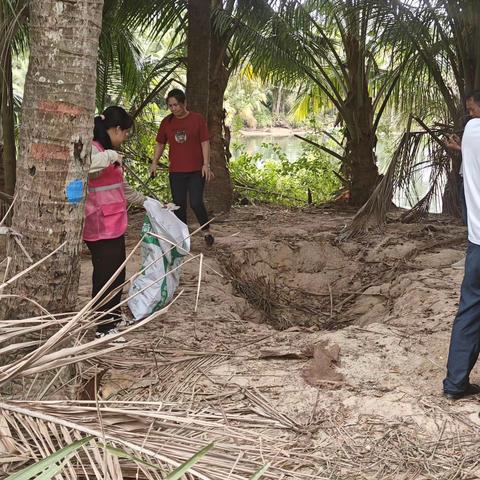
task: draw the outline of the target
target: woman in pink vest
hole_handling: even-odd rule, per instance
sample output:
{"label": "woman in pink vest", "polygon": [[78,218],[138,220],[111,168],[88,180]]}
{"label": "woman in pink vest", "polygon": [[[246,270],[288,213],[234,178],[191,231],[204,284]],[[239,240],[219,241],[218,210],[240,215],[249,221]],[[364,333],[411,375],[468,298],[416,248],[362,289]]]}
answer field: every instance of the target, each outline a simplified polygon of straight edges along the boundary
{"label": "woman in pink vest", "polygon": [[[123,156],[116,151],[129,136],[134,121],[122,107],[112,106],[106,109],[102,115],[95,117],[91,164],[89,173],[83,237],[91,254],[93,269],[92,284],[92,298],[102,289],[125,260],[125,232],[127,228],[127,202],[143,206],[145,197],[131,188],[124,180],[122,165]],[[120,289],[112,298],[98,306],[96,309],[106,313],[97,329],[96,337],[117,333],[116,325],[121,319],[120,303],[122,292]],[[125,282],[125,270],[124,268],[96,303],[102,302],[112,290]],[[125,340],[120,337],[116,342]]]}

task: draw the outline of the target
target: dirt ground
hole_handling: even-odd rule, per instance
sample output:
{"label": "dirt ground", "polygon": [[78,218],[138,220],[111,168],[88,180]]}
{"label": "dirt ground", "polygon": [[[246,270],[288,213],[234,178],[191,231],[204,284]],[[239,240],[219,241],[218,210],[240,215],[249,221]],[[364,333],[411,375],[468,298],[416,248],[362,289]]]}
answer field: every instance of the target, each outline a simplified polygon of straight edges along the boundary
{"label": "dirt ground", "polygon": [[[192,253],[205,253],[198,312],[194,312],[199,262],[193,261],[184,266],[181,279],[182,294],[167,314],[129,335],[126,350],[106,360],[108,367],[102,382],[101,395],[107,399],[142,400],[165,400],[190,407],[204,404],[223,412],[222,428],[243,424],[255,442],[259,417],[271,421],[261,433],[269,435],[269,453],[278,442],[276,458],[265,457],[283,470],[269,478],[422,479],[480,478],[478,438],[480,427],[478,398],[451,402],[441,397],[451,324],[458,305],[459,289],[464,271],[452,269],[450,265],[464,256],[466,229],[438,215],[421,224],[389,223],[383,233],[338,244],[336,235],[351,218],[351,212],[316,208],[295,211],[261,206],[238,207],[212,226],[217,244],[208,250],[200,236],[193,239]],[[83,254],[80,302],[89,298],[91,268],[88,254]],[[138,240],[142,217],[140,213],[132,216],[127,245],[130,249]],[[127,269],[130,275],[138,270],[140,256],[136,253]],[[480,381],[480,371],[475,368],[471,381]],[[254,414],[256,428],[247,425]]]}

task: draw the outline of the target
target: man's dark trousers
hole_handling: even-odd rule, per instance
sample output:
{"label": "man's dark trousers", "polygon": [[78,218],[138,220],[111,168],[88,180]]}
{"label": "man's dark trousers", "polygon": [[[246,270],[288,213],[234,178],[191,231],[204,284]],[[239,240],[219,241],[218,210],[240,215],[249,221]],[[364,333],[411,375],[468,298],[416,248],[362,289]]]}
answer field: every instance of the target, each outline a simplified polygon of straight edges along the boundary
{"label": "man's dark trousers", "polygon": [[447,376],[443,382],[444,392],[456,394],[464,392],[469,384],[469,375],[478,358],[480,349],[480,245],[468,242],[467,254],[465,262],[465,273],[461,288],[461,294],[459,308],[453,324],[447,366]]}

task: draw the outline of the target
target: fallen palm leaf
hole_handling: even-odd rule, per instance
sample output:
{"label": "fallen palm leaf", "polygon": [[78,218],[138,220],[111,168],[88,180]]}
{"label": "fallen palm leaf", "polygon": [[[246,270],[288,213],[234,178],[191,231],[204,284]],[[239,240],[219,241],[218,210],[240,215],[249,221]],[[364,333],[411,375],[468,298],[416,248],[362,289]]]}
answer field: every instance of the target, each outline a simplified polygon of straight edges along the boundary
{"label": "fallen palm leaf", "polygon": [[209,451],[213,448],[214,444],[212,442],[194,455],[187,461],[182,465],[181,465],[168,475],[165,480],[178,480],[194,465]]}
{"label": "fallen palm leaf", "polygon": [[88,436],[69,445],[57,451],[45,458],[17,473],[11,475],[5,480],[27,480],[43,478],[50,479],[63,469],[64,465],[65,464],[57,465],[57,462],[61,461],[73,454],[77,450],[91,441],[95,437]]}
{"label": "fallen palm leaf", "polygon": [[[439,132],[432,131],[418,118],[410,116],[407,127],[398,144],[386,172],[368,200],[358,211],[349,225],[339,234],[339,240],[345,240],[364,235],[371,230],[382,230],[387,220],[386,215],[392,206],[393,196],[396,191],[402,191],[413,208],[403,216],[402,221],[416,221],[427,214],[432,203],[442,191],[442,183],[450,169],[450,157],[447,153],[445,147],[438,137]],[[419,170],[431,168],[430,179],[430,189],[420,200],[416,190],[416,180]],[[419,131],[412,131],[412,124],[413,120],[420,124],[423,130]]]}
{"label": "fallen palm leaf", "polygon": [[[0,412],[8,423],[18,451],[29,451],[29,458],[36,459],[49,454],[56,449],[83,435],[92,435],[108,444],[150,464],[157,464],[165,470],[172,466],[176,468],[184,463],[198,452],[199,444],[215,442],[216,447],[188,473],[192,478],[207,480],[243,480],[267,460],[272,465],[265,474],[267,478],[276,479],[286,475],[293,479],[317,478],[307,473],[296,474],[292,466],[309,465],[313,460],[309,452],[296,452],[287,439],[282,440],[277,431],[274,437],[261,432],[269,426],[273,432],[278,424],[275,419],[270,420],[228,413],[224,423],[224,414],[208,412],[203,407],[198,411],[188,410],[181,404],[147,402],[124,405],[120,402],[98,402],[98,409],[93,402],[20,402],[0,403]],[[109,473],[120,467],[124,474],[142,466],[144,472],[149,471],[152,478],[159,478],[144,465],[126,457],[120,458],[107,451],[110,461]],[[91,472],[102,465],[100,449],[92,449],[91,459],[77,458],[77,470],[81,466]],[[103,476],[92,473],[92,477],[99,479]],[[52,439],[50,444],[45,445],[46,439]],[[112,459],[117,459],[116,468]],[[287,459],[283,452],[289,452]]]}

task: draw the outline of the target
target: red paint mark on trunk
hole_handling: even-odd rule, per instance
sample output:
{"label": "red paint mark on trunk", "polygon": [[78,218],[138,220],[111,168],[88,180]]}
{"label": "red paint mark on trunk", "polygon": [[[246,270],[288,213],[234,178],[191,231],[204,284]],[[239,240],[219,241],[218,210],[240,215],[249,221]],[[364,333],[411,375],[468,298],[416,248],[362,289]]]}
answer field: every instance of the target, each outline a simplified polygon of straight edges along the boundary
{"label": "red paint mark on trunk", "polygon": [[45,161],[46,160],[66,160],[70,158],[70,150],[66,147],[53,144],[34,143],[31,147],[31,157],[35,160]]}
{"label": "red paint mark on trunk", "polygon": [[77,116],[79,115],[86,114],[86,109],[75,105],[63,102],[45,101],[47,100],[39,102],[38,107],[39,111],[54,113]]}

